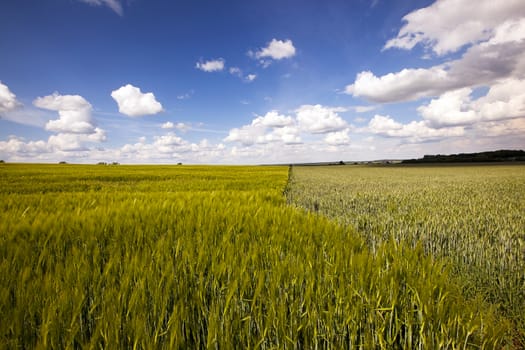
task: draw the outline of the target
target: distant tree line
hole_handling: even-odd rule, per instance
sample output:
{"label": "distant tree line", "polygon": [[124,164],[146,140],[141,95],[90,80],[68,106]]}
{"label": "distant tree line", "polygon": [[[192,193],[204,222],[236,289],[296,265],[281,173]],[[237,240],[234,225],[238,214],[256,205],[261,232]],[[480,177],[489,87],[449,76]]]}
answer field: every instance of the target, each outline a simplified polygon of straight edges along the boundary
{"label": "distant tree line", "polygon": [[525,151],[521,150],[499,150],[495,151],[472,153],[464,153],[448,155],[425,155],[423,158],[403,160],[402,164],[427,163],[458,163],[481,162],[502,162],[525,161]]}

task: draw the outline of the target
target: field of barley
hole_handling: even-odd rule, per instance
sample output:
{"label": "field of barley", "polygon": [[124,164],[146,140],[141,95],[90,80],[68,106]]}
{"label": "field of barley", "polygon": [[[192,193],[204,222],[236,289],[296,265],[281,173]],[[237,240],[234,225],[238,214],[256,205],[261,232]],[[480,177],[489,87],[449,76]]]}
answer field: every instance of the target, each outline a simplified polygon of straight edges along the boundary
{"label": "field of barley", "polygon": [[[331,348],[365,349],[498,348],[519,346],[520,309],[523,305],[523,251],[524,167],[435,170],[423,172],[409,168],[396,173],[357,167],[308,168],[268,167],[186,166],[113,166],[1,164],[0,173],[0,348],[37,348],[179,349],[196,348],[229,349],[298,349]],[[491,283],[502,283],[501,293]]]}

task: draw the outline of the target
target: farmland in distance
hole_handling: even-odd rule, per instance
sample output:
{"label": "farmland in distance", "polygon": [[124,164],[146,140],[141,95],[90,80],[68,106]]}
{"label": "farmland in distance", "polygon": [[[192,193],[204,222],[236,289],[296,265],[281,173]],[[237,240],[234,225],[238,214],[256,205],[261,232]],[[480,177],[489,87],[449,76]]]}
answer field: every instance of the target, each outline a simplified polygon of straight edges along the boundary
{"label": "farmland in distance", "polygon": [[[454,265],[447,262],[423,240],[420,245],[404,238],[374,237],[361,227],[342,220],[338,223],[319,214],[326,206],[317,190],[342,191],[341,181],[321,184],[313,173],[302,173],[294,168],[290,185],[288,167],[127,166],[39,165],[1,164],[0,172],[0,348],[109,348],[113,349],[268,348],[495,348],[514,344],[512,316],[503,315],[492,302],[476,295],[466,295]],[[402,210],[404,201],[390,202],[394,198],[383,193],[356,204],[368,205],[361,210],[379,215],[381,210]],[[295,203],[308,207],[305,197],[313,197],[315,214],[289,205],[283,192]],[[501,189],[520,191],[523,185],[511,178],[501,184]],[[347,206],[340,198],[331,205]],[[518,218],[509,217],[509,221],[522,225]]]}
{"label": "farmland in distance", "polygon": [[421,247],[426,254],[445,262],[452,268],[452,275],[458,279],[465,296],[469,298],[480,298],[497,306],[499,313],[512,320],[514,342],[525,347],[525,214],[525,166],[521,165],[385,166],[351,166],[314,167],[293,167],[288,195],[289,202],[313,212],[317,212],[357,231],[373,252],[384,244],[390,245],[405,244],[411,247]]}

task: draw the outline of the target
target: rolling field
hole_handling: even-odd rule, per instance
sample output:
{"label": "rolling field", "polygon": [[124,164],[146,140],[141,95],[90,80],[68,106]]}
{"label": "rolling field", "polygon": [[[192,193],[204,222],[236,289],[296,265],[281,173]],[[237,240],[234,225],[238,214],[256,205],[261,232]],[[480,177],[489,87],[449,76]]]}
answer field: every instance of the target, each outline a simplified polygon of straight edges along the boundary
{"label": "rolling field", "polygon": [[497,306],[500,313],[511,319],[514,324],[514,342],[525,348],[525,165],[465,166],[450,166],[380,166],[294,167],[288,200],[296,205],[324,215],[359,232],[373,253],[380,245],[402,243],[412,247],[421,247],[426,254],[447,262],[462,286],[463,294],[469,298],[478,297]]}
{"label": "rolling field", "polygon": [[[523,207],[523,168],[510,168],[507,178],[498,173],[478,177],[479,171],[435,180],[437,173],[385,175],[377,185],[363,174],[357,176],[350,167],[339,168],[346,174],[335,176],[331,169],[294,168],[288,186],[288,167],[125,166],[39,165],[1,164],[0,169],[0,348],[6,348],[211,349],[255,348],[259,349],[364,348],[479,348],[492,349],[514,344],[514,315],[494,303],[501,295],[465,293],[467,283],[476,289],[485,284],[484,271],[511,271],[500,283],[519,283],[512,269],[523,268],[523,256],[507,254],[503,250],[523,243],[523,220],[516,210]],[[428,210],[451,210],[446,219],[459,222],[446,232],[443,221],[428,221]],[[465,265],[449,262],[443,246],[453,253],[463,248]],[[339,222],[288,205],[284,192],[292,202],[336,218]],[[462,278],[466,265],[478,268],[480,281]],[[428,200],[440,187],[454,194],[449,205],[442,202],[446,195]],[[477,243],[490,238],[485,258],[476,257]],[[475,221],[468,218],[481,210],[488,215],[468,231],[464,230]],[[427,233],[428,240],[410,232],[405,220]],[[523,304],[522,295],[510,292],[518,306]],[[499,225],[501,233],[489,235],[493,225]],[[472,201],[456,202],[468,194]]]}

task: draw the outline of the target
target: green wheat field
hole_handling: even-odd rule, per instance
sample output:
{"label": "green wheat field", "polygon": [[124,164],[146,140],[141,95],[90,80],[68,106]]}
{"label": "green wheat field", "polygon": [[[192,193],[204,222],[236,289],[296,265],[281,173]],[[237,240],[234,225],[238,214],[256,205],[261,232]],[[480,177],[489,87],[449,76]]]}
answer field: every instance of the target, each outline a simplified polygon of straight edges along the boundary
{"label": "green wheat field", "polygon": [[525,165],[459,166],[343,166],[320,167],[251,166],[125,166],[0,164],[0,348],[5,349],[488,349],[519,349],[525,347]]}

